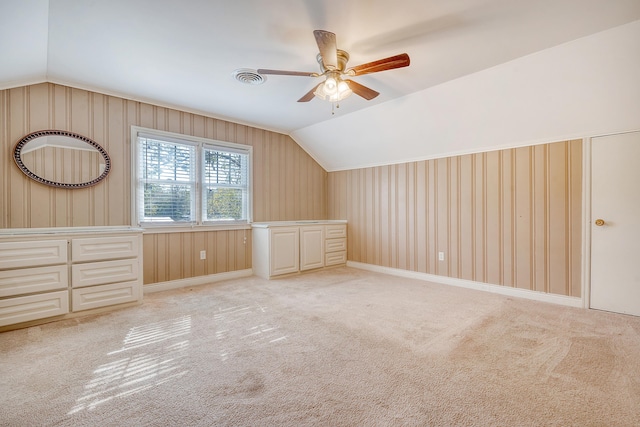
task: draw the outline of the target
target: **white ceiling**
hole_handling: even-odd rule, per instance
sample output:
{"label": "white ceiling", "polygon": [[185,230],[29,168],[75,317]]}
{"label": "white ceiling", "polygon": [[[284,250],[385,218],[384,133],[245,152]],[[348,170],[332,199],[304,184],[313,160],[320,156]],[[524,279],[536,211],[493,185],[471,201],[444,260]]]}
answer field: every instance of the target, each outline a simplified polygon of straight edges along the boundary
{"label": "white ceiling", "polygon": [[[332,162],[344,156],[339,147],[347,147],[358,139],[358,126],[362,126],[362,115],[353,113],[370,108],[395,108],[392,101],[495,66],[555,46],[640,19],[640,0],[210,0],[0,0],[0,89],[47,81],[164,105],[290,134],[329,170],[359,165],[357,161]],[[343,101],[333,117],[330,103],[316,99],[306,103],[295,102],[319,81],[308,77],[269,76],[263,85],[245,85],[234,80],[231,73],[238,68],[264,68],[318,72],[317,49],[312,32],[315,28],[336,32],[338,47],[350,53],[350,67],[405,52],[412,58],[410,67],[353,78],[382,94],[370,102],[354,95]],[[324,129],[331,129],[334,121],[340,126],[322,156],[310,140],[307,148],[305,135],[321,122]],[[367,123],[372,129],[387,132],[386,123]],[[349,127],[350,117],[359,117]]]}

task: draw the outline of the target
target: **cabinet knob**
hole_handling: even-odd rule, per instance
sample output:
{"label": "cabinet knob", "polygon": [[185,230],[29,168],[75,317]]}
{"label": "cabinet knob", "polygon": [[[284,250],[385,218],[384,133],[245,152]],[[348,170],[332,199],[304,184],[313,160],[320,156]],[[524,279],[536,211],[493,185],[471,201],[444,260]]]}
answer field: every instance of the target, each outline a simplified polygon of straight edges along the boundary
{"label": "cabinet knob", "polygon": [[605,221],[602,219],[596,219],[595,224],[597,226],[601,226],[605,225]]}

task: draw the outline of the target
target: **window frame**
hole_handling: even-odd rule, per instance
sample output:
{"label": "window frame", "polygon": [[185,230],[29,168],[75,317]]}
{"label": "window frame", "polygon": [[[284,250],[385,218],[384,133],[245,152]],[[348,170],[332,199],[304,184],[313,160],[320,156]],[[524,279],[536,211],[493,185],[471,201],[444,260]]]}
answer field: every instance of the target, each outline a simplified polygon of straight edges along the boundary
{"label": "window frame", "polygon": [[[253,146],[229,142],[136,126],[131,126],[131,178],[131,218],[132,224],[147,231],[157,230],[159,232],[206,230],[207,229],[245,229],[250,228],[253,214],[252,206],[253,194]],[[141,189],[140,176],[140,145],[138,141],[138,136],[145,136],[163,141],[195,146],[195,195],[192,200],[194,222],[144,221],[140,218],[141,200],[140,193]],[[246,154],[247,158],[246,173],[247,177],[246,192],[246,219],[240,220],[204,220],[204,192],[207,187],[204,180],[205,157],[203,152],[209,150]]]}

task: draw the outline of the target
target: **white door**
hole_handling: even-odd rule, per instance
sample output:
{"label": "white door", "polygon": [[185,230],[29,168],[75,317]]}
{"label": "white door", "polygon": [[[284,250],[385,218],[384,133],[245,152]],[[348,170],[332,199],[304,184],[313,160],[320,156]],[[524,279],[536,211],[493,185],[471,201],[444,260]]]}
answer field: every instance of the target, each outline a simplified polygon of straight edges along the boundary
{"label": "white door", "polygon": [[288,228],[274,227],[270,229],[270,252],[271,256],[270,265],[270,276],[299,272],[299,231],[298,227]]}
{"label": "white door", "polygon": [[591,308],[640,316],[640,131],[596,138],[592,138],[592,193],[591,224],[591,285],[590,304]]}
{"label": "white door", "polygon": [[300,229],[300,270],[302,271],[316,268],[320,268],[324,266],[324,226],[302,226]]}

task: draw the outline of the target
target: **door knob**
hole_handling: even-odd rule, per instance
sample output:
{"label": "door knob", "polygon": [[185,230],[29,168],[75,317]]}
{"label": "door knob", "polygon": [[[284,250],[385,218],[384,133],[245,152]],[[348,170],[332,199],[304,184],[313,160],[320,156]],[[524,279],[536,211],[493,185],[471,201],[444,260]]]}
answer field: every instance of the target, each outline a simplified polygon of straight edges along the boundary
{"label": "door knob", "polygon": [[603,226],[605,223],[606,222],[602,219],[598,219],[595,221],[595,225],[598,226]]}

